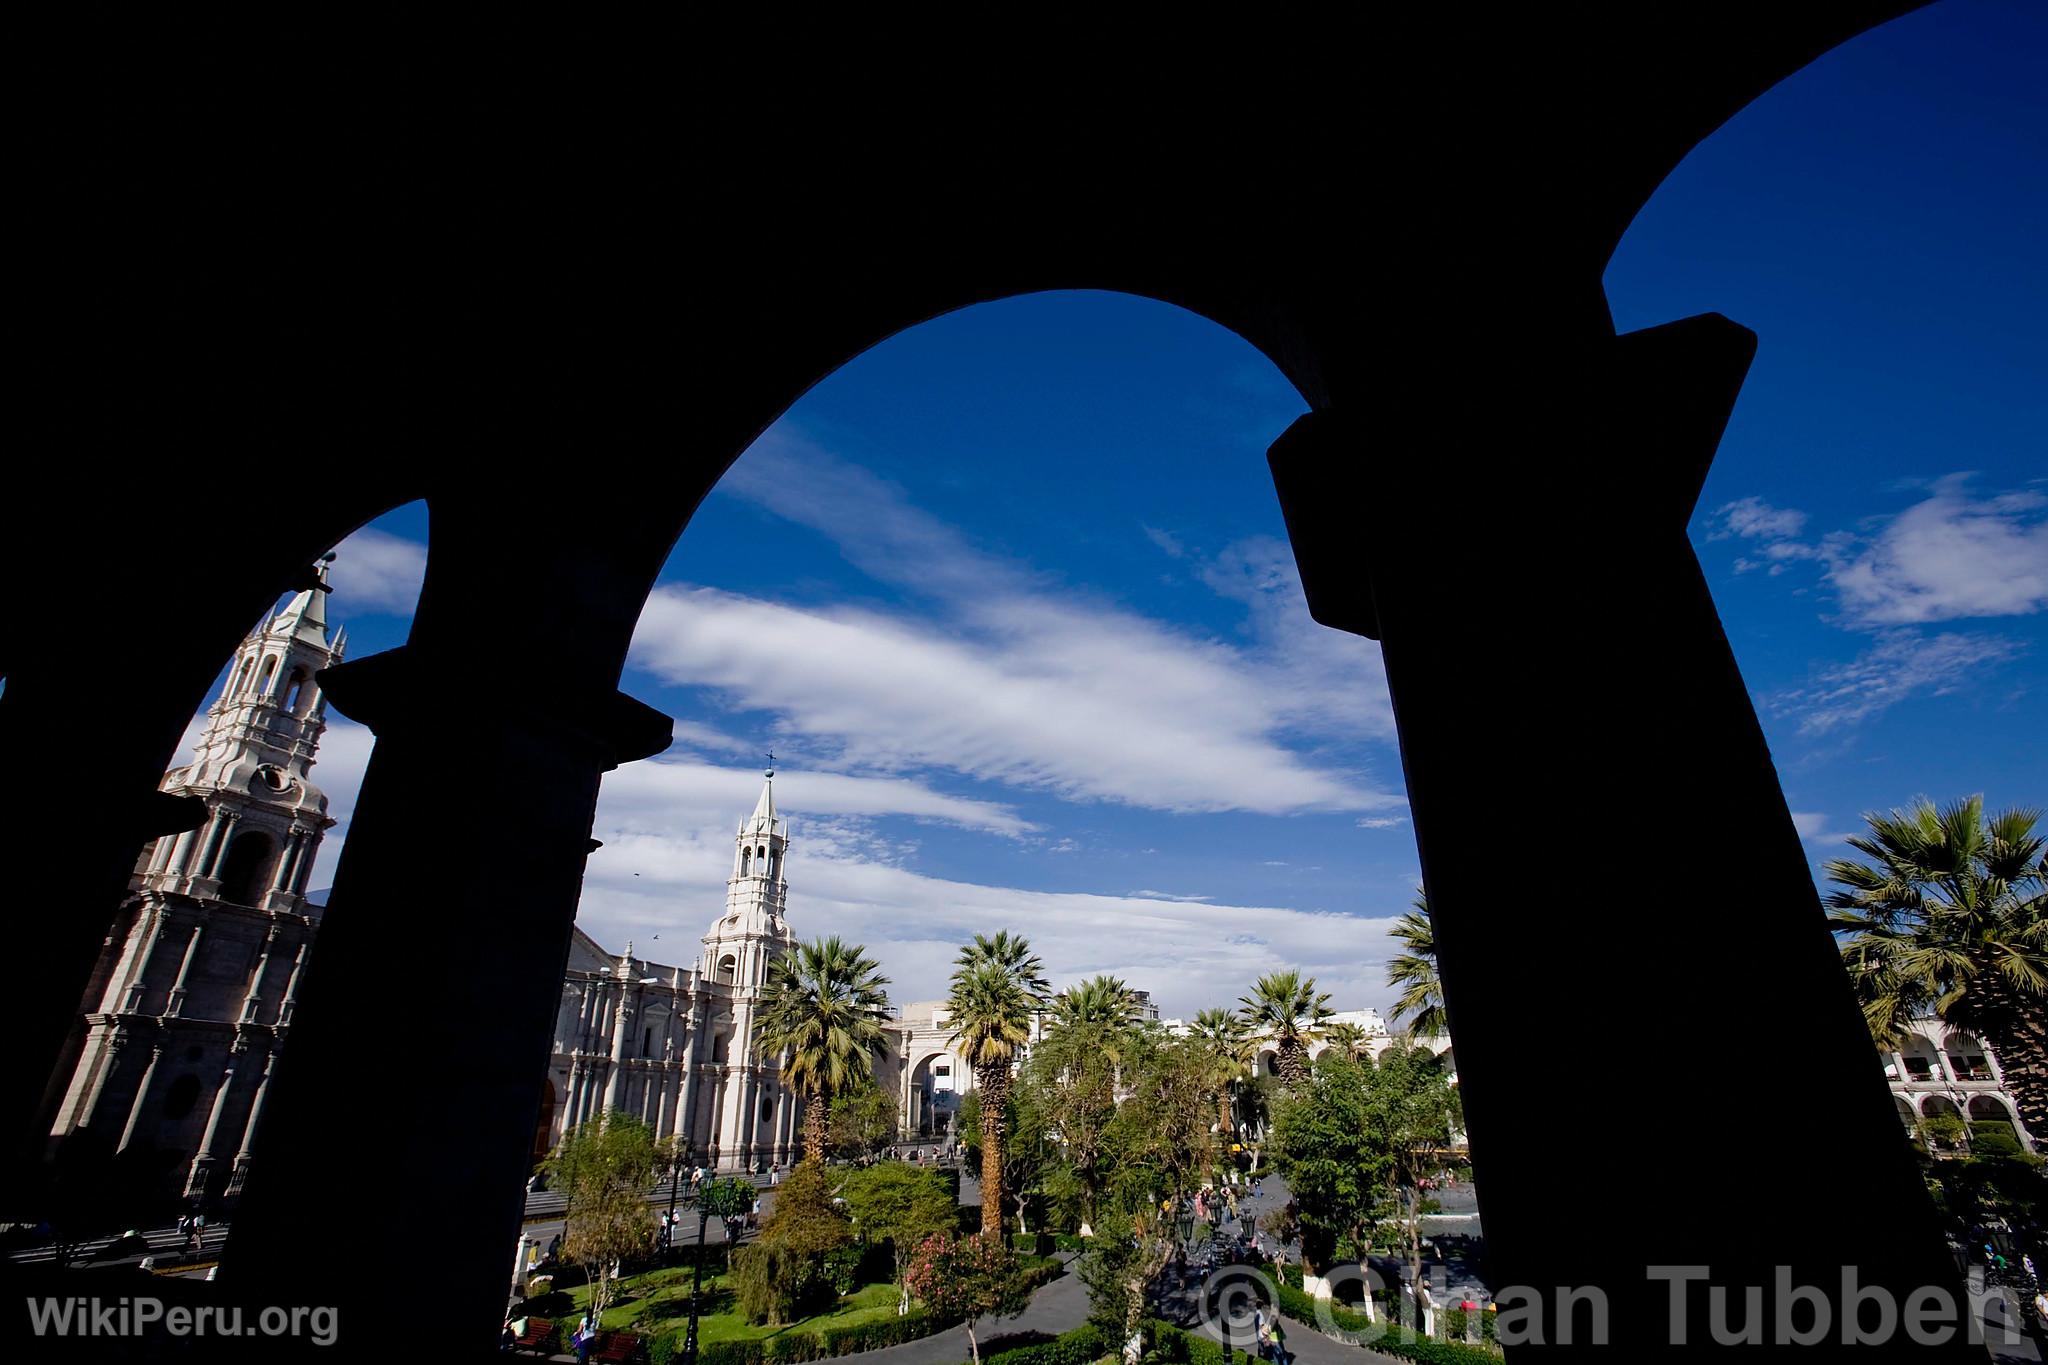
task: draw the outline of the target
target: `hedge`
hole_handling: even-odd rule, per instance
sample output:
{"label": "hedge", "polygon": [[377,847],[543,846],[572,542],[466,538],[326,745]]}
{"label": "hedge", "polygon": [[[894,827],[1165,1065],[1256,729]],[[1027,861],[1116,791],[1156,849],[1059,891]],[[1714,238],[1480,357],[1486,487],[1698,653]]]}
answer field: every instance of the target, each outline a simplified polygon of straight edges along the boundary
{"label": "hedge", "polygon": [[[918,1308],[905,1315],[817,1331],[792,1330],[765,1338],[699,1344],[699,1365],[794,1365],[901,1344],[956,1325],[957,1319],[941,1319]],[[1053,1258],[1025,1258],[1019,1275],[1028,1290],[1034,1290],[1058,1276],[1063,1266]],[[683,1332],[668,1333],[649,1344],[650,1365],[668,1365],[681,1357]],[[1019,1359],[1011,1365],[1071,1365],[1065,1361],[1037,1362]]]}
{"label": "hedge", "polygon": [[[1411,1336],[1396,1323],[1375,1323],[1363,1314],[1327,1302],[1321,1307],[1328,1312],[1331,1323],[1342,1331],[1365,1336],[1364,1344],[1376,1351],[1432,1365],[1498,1365],[1500,1358],[1495,1351],[1458,1340],[1436,1340]],[[1310,1327],[1317,1325],[1318,1302],[1298,1288],[1283,1282],[1276,1286],[1281,1314]],[[1437,1316],[1446,1335],[1461,1339],[1466,1328],[1464,1310],[1440,1309]],[[1484,1339],[1492,1340],[1494,1323],[1491,1315],[1482,1313],[1480,1320]]]}

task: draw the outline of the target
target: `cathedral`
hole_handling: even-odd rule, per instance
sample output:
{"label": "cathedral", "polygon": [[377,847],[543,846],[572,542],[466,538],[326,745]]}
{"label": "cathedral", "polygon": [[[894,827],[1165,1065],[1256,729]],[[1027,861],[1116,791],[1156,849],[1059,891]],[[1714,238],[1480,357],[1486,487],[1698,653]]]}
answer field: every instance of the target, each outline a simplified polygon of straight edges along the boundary
{"label": "cathedral", "polygon": [[346,631],[329,634],[324,612],[327,570],[316,567],[317,582],[251,631],[238,648],[224,689],[207,711],[191,762],[164,775],[161,791],[204,800],[208,817],[198,828],[156,839],[143,850],[83,1000],[50,1133],[53,1157],[107,1162],[125,1196],[202,1201],[238,1193],[247,1171],[268,1084],[290,1026],[296,990],[322,914],[306,893],[322,833],[331,826],[326,797],[310,777],[324,722],[324,699],[314,674],[343,657]]}
{"label": "cathedral", "polygon": [[[160,790],[204,801],[208,817],[197,829],[157,839],[143,850],[81,1006],[67,1056],[51,1086],[50,1154],[59,1161],[112,1171],[125,1199],[201,1203],[238,1195],[252,1160],[268,1082],[288,1036],[296,991],[324,911],[306,893],[323,832],[333,825],[326,796],[310,777],[326,719],[317,671],[343,659],[347,631],[328,631],[326,564],[316,580],[242,640],[187,764],[165,773]],[[772,961],[796,942],[786,921],[788,826],[776,811],[771,768],[753,813],[739,825],[724,908],[703,937],[703,955],[687,969],[608,952],[578,928],[572,940],[534,1155],[543,1156],[568,1127],[615,1108],[640,1115],[662,1135],[682,1134],[697,1157],[728,1168],[788,1162],[799,1143],[799,1107],[781,1083],[778,1065],[749,1048],[754,1009]],[[895,1095],[906,1132],[939,1132],[971,1077],[953,1052],[940,1005],[908,1006],[875,1061],[876,1080]]]}
{"label": "cathedral", "polygon": [[[615,959],[578,928],[572,944],[534,1151],[537,1160],[569,1129],[610,1109],[642,1117],[661,1136],[680,1135],[695,1158],[717,1167],[753,1170],[791,1162],[801,1151],[801,1105],[781,1082],[778,1062],[757,1057],[749,1045],[755,1009],[772,962],[796,943],[786,921],[788,830],[776,809],[771,767],[752,814],[738,826],[724,909],[702,938],[703,953],[691,967],[666,966],[635,956],[630,941]],[[873,1060],[875,1080],[896,1098],[900,1126],[908,1135],[940,1134],[972,1075],[953,1051],[942,1006],[929,1002],[903,1008]]]}

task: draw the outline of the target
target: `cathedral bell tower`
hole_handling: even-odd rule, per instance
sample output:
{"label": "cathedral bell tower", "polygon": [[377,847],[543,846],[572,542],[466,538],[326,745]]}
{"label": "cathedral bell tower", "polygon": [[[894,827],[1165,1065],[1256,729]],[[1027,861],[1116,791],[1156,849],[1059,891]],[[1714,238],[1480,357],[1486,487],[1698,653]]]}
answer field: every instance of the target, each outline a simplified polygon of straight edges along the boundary
{"label": "cathedral bell tower", "polygon": [[138,870],[143,888],[268,910],[303,911],[307,882],[322,833],[335,822],[327,816],[327,797],[309,778],[324,723],[324,698],[313,674],[343,658],[347,632],[328,637],[324,611],[328,569],[325,559],[315,567],[316,584],[294,596],[282,611],[258,625],[239,647],[225,688],[210,709],[191,764],[166,774],[164,791],[204,798],[211,816],[199,830],[159,841]]}
{"label": "cathedral bell tower", "polygon": [[705,937],[704,971],[710,982],[757,990],[765,980],[769,961],[795,942],[784,920],[787,895],[784,861],[788,845],[786,824],[776,816],[773,789],[774,768],[766,769],[764,786],[752,815],[739,826],[725,913]]}
{"label": "cathedral bell tower", "polygon": [[715,1031],[714,1060],[722,1070],[717,1106],[720,1117],[713,1154],[720,1164],[752,1169],[762,1154],[776,1149],[784,1101],[775,1064],[758,1059],[751,1046],[756,1005],[771,963],[794,948],[794,938],[784,920],[787,892],[784,864],[788,843],[786,825],[775,814],[772,765],[753,814],[739,826],[725,912],[704,938],[703,980],[722,1008]]}
{"label": "cathedral bell tower", "polygon": [[326,796],[309,777],[324,726],[324,699],[314,674],[342,658],[346,631],[329,636],[325,616],[329,554],[313,571],[313,582],[255,628],[238,647],[224,690],[209,708],[190,763],[165,774],[162,791],[203,800],[208,816],[199,828],[157,839],[142,855],[88,991],[75,1060],[51,1133],[53,1149],[68,1147],[112,1157],[113,1184],[137,1207],[172,1196],[188,1203],[236,1195],[246,1174],[272,1070],[289,1028],[298,984],[321,914],[305,897],[322,834],[333,825]]}

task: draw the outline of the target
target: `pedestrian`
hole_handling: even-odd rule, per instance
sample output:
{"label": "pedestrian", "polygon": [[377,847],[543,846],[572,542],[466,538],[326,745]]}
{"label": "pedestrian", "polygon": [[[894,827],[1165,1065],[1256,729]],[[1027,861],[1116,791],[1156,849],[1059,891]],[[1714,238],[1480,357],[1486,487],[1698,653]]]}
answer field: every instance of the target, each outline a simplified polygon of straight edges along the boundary
{"label": "pedestrian", "polygon": [[1276,1312],[1270,1323],[1270,1349],[1272,1358],[1276,1365],[1288,1365],[1291,1359],[1285,1343],[1285,1334],[1280,1315]]}
{"label": "pedestrian", "polygon": [[507,1318],[502,1326],[499,1342],[499,1349],[501,1353],[509,1353],[515,1348],[519,1333],[515,1330],[511,1319]]}
{"label": "pedestrian", "polygon": [[1254,1308],[1254,1340],[1256,1353],[1261,1360],[1266,1359],[1270,1348],[1270,1336],[1266,1318],[1262,1308]]}
{"label": "pedestrian", "polygon": [[780,1164],[778,1160],[771,1168],[770,1173],[770,1184],[771,1188],[779,1184],[780,1174]]}
{"label": "pedestrian", "polygon": [[570,1342],[577,1355],[578,1365],[588,1365],[588,1361],[595,1344],[595,1330],[587,1312],[580,1320]]}

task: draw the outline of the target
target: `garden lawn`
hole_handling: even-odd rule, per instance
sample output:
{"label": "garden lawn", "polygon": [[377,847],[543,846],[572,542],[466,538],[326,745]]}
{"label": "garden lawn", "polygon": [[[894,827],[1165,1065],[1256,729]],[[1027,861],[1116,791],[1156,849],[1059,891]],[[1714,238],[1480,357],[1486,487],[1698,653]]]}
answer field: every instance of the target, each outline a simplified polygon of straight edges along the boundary
{"label": "garden lawn", "polygon": [[[735,1296],[724,1273],[705,1277],[698,1342],[768,1339],[791,1331],[822,1331],[895,1316],[899,1290],[893,1282],[869,1284],[841,1298],[835,1310],[779,1326],[753,1324],[737,1311]],[[629,1330],[652,1336],[683,1328],[689,1313],[691,1270],[685,1266],[665,1268],[627,1277],[618,1282],[613,1305],[604,1313],[600,1326],[603,1330]],[[572,1324],[588,1303],[588,1286],[578,1286],[566,1291],[574,1306],[568,1315]]]}

